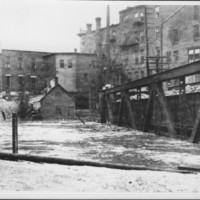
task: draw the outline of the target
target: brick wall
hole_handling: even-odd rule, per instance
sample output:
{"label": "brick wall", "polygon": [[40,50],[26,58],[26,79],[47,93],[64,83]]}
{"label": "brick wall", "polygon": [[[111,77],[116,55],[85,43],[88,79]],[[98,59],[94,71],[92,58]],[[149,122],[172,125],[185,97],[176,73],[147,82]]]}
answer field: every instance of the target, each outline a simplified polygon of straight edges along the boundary
{"label": "brick wall", "polygon": [[[8,90],[9,91],[19,91],[21,90],[19,82],[19,75],[23,76],[24,80],[24,89],[31,91],[33,90],[31,83],[31,76],[33,76],[37,77],[36,80],[36,87],[34,91],[35,91],[39,92],[45,85],[45,78],[49,76],[53,76],[54,72],[54,70],[53,69],[49,69],[44,60],[43,56],[47,55],[47,53],[43,52],[20,51],[17,50],[2,50],[2,61],[1,59],[2,65],[2,90],[4,91]],[[6,75],[10,75],[11,79],[11,84],[10,88],[7,87],[6,80]],[[36,65],[35,64],[35,69],[32,69],[32,59],[35,59]],[[6,61],[9,56],[10,60],[10,67],[6,67],[7,61]],[[19,68],[19,58],[21,59],[22,63],[22,68]]]}

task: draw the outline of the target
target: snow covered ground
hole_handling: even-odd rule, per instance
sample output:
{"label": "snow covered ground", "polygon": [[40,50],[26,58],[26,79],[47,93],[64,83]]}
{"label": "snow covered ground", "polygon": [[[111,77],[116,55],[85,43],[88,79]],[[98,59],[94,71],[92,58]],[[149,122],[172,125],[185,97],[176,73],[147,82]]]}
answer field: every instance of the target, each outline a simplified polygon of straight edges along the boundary
{"label": "snow covered ground", "polygon": [[[86,122],[86,126],[78,121],[61,121],[57,122],[19,122],[19,153],[26,154],[84,160],[89,160],[108,163],[136,165],[166,169],[177,169],[177,165],[190,164],[200,165],[200,145],[178,140],[163,137],[159,137],[153,134],[136,131],[126,128],[104,125],[92,122]],[[82,167],[74,166],[64,166],[52,164],[39,164],[28,162],[13,162],[0,160],[0,191],[52,191],[75,192],[154,192],[189,192],[196,193],[200,192],[199,182],[200,180],[200,174],[184,174],[164,172],[146,171],[138,171],[130,170],[130,171],[91,167],[87,166]],[[0,151],[11,153],[12,135],[11,121],[1,122],[0,131]]]}

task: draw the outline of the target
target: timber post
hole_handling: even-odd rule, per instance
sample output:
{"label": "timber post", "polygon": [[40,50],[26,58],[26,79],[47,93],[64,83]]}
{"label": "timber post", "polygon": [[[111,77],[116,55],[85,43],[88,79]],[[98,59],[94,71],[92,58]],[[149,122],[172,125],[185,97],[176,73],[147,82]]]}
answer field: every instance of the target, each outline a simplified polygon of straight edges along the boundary
{"label": "timber post", "polygon": [[108,114],[108,118],[111,124],[114,122],[114,119],[112,111],[112,107],[111,103],[110,96],[108,93],[106,96],[107,108]]}
{"label": "timber post", "polygon": [[162,86],[162,82],[157,82],[159,83],[154,83],[153,85],[154,89],[157,93],[159,102],[161,106],[161,108],[165,117],[167,124],[166,123],[168,131],[172,137],[176,137],[177,133],[176,135],[176,131],[175,129],[173,120],[169,107],[167,103],[166,96],[165,98],[164,92]]}
{"label": "timber post", "polygon": [[122,123],[123,114],[123,110],[124,98],[123,93],[121,93],[121,102],[120,103],[118,115],[117,124],[119,127]]}
{"label": "timber post", "polygon": [[135,116],[132,106],[129,93],[128,91],[123,91],[123,95],[125,100],[126,106],[127,106],[130,119],[131,126],[133,129],[137,129],[135,121]]}
{"label": "timber post", "polygon": [[189,140],[190,142],[194,143],[198,143],[200,136],[200,108],[199,108],[195,122],[194,126],[193,127],[191,136]]}
{"label": "timber post", "polygon": [[12,152],[16,154],[18,154],[18,117],[16,113],[13,113],[12,116]]}
{"label": "timber post", "polygon": [[100,118],[101,123],[106,123],[106,109],[105,94],[104,93],[100,93],[100,113],[101,111],[100,115],[101,119]]}

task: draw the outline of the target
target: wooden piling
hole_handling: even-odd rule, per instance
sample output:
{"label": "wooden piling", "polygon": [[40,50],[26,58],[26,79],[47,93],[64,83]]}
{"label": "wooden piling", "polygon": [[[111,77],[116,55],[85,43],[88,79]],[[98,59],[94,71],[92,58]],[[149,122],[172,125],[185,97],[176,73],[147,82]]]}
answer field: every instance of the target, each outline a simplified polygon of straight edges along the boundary
{"label": "wooden piling", "polygon": [[18,117],[16,113],[13,113],[12,116],[12,151],[14,154],[18,154]]}

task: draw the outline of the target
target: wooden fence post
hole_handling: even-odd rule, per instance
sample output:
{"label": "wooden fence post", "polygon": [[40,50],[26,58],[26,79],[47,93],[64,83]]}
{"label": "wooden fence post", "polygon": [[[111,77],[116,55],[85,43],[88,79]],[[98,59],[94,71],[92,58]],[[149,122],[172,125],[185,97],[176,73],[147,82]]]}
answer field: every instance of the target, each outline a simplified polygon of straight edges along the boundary
{"label": "wooden fence post", "polygon": [[107,107],[108,113],[108,117],[111,124],[114,122],[113,114],[112,110],[112,106],[110,100],[110,95],[109,94],[107,95],[106,96]]}
{"label": "wooden fence post", "polygon": [[13,153],[18,154],[18,117],[16,113],[13,113],[12,116],[12,149]]}

